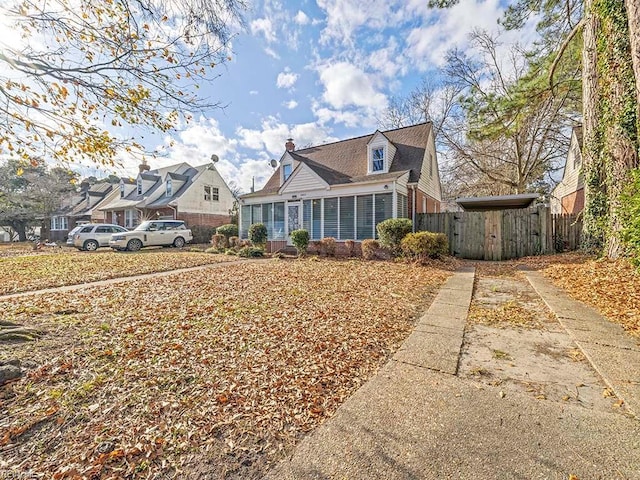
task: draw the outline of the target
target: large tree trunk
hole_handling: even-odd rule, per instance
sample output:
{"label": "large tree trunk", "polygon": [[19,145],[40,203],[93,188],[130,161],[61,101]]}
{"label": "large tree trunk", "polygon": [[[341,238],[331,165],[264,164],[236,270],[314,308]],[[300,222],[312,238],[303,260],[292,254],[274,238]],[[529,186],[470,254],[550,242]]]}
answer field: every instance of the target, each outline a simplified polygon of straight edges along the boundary
{"label": "large tree trunk", "polygon": [[633,67],[635,78],[637,114],[638,119],[637,123],[638,135],[640,138],[640,2],[637,0],[626,0],[625,3],[627,11],[630,44]]}
{"label": "large tree trunk", "polygon": [[597,62],[597,37],[599,29],[599,21],[592,8],[593,0],[585,0],[584,4],[583,57],[582,67],[583,71],[582,79],[583,97],[583,170],[585,185],[585,205],[583,223],[583,246],[588,249],[601,249],[604,243],[604,234],[602,225],[605,221],[608,209],[603,167],[601,163],[601,137],[598,133],[598,121],[600,117]]}
{"label": "large tree trunk", "polygon": [[602,27],[602,36],[599,42],[599,59],[598,66],[600,79],[602,104],[601,108],[604,139],[604,160],[607,174],[606,178],[609,209],[609,222],[607,236],[607,255],[611,258],[617,258],[622,252],[619,234],[623,226],[619,214],[621,193],[629,182],[629,171],[638,165],[637,104],[636,85],[632,62],[632,56],[629,33],[629,27],[624,6],[616,0],[597,0],[600,5],[598,10]]}

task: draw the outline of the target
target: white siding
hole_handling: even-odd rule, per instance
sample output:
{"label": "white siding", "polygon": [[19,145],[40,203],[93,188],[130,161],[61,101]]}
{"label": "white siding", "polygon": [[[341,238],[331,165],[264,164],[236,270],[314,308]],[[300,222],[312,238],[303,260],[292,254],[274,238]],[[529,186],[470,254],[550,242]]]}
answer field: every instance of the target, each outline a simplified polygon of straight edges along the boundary
{"label": "white siding", "polygon": [[[211,166],[201,174],[197,176],[192,185],[178,198],[177,202],[179,211],[189,213],[202,213],[228,215],[229,211],[233,205],[233,197],[230,190],[218,172],[215,167]],[[218,188],[219,196],[219,201],[204,201],[204,186],[208,185]]]}
{"label": "white siding", "polygon": [[287,182],[283,186],[281,190],[281,194],[286,194],[306,192],[313,190],[324,189],[329,185],[316,174],[306,165],[302,164],[291,175]]}
{"label": "white siding", "polygon": [[442,197],[438,163],[433,133],[431,130],[426,147],[419,181],[418,182],[418,188],[432,198],[441,202]]}
{"label": "white siding", "polygon": [[579,143],[575,133],[573,133],[569,150],[566,161],[562,180],[553,191],[551,195],[551,205],[552,213],[561,213],[561,199],[584,187],[584,182],[582,172],[582,157]]}

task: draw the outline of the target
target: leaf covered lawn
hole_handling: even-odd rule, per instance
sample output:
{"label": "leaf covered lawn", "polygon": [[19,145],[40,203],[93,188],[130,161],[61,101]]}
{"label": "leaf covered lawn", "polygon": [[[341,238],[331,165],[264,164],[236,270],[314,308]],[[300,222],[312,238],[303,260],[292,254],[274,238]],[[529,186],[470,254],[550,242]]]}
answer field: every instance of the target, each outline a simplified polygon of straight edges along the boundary
{"label": "leaf covered lawn", "polygon": [[197,252],[179,251],[172,249],[154,249],[133,253],[127,253],[110,251],[98,252],[83,252],[55,250],[48,254],[24,256],[15,256],[0,258],[0,295],[75,284],[154,272],[165,271],[214,263],[237,260],[235,256],[215,255]]}
{"label": "leaf covered lawn", "polygon": [[416,316],[425,309],[449,272],[434,268],[387,262],[276,260],[228,265],[222,268],[142,280],[88,290],[19,298],[0,303],[5,318],[48,332],[37,342],[10,345],[0,356],[34,363],[26,376],[11,387],[16,396],[3,400],[0,409],[0,469],[18,465],[21,471],[43,474],[48,478],[258,478],[302,436],[328,417],[389,358],[414,327]]}
{"label": "leaf covered lawn", "polygon": [[556,284],[566,290],[570,296],[594,307],[603,315],[611,321],[621,324],[628,333],[640,337],[640,272],[632,266],[628,260],[624,259],[613,260],[599,259],[583,255],[572,254],[565,256],[565,262],[549,264],[543,267],[542,272]]}

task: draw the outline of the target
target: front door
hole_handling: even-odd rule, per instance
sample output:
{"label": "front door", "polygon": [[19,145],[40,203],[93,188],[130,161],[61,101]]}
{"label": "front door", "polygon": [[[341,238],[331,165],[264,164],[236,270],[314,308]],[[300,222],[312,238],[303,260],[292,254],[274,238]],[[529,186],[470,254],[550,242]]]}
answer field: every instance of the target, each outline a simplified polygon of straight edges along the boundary
{"label": "front door", "polygon": [[301,202],[287,203],[287,241],[288,245],[292,245],[291,237],[290,235],[292,231],[296,230],[301,228],[302,206]]}

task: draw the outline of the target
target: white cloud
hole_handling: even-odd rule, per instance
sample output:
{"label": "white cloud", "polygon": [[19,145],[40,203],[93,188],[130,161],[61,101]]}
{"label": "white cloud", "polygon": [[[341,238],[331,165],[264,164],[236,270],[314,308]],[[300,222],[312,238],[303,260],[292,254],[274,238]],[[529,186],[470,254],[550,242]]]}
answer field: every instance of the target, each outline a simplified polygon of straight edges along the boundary
{"label": "white cloud", "polygon": [[276,39],[276,35],[271,20],[268,18],[262,18],[254,20],[250,23],[250,30],[253,35],[257,35],[262,34],[268,43],[273,43]]}
{"label": "white cloud", "polygon": [[310,23],[309,17],[302,11],[300,9],[294,18],[294,22],[298,24],[299,25],[306,25]]}
{"label": "white cloud", "polygon": [[286,102],[282,105],[286,106],[284,107],[290,110],[294,109],[298,106],[298,102],[294,100],[289,100],[291,101]]}
{"label": "white cloud", "polygon": [[403,19],[403,0],[394,1],[386,0],[369,0],[365,2],[355,2],[351,0],[317,0],[318,6],[326,12],[326,26],[322,32],[320,42],[325,44],[333,40],[343,44],[352,44],[354,34],[362,26],[375,30],[380,30],[400,23]]}
{"label": "white cloud", "polygon": [[266,47],[264,50],[267,55],[277,60],[281,59],[280,58],[279,54],[276,51],[269,47]]}
{"label": "white cloud", "polygon": [[371,52],[366,60],[367,66],[372,70],[380,72],[386,78],[394,78],[407,72],[408,68],[406,56],[400,55],[398,43],[395,37],[390,37],[387,41],[387,46]]}
{"label": "white cloud", "polygon": [[370,124],[367,120],[366,116],[356,111],[349,111],[335,110],[324,107],[314,108],[313,112],[321,125],[324,125],[330,122],[339,123],[349,128],[361,127]]}
{"label": "white cloud", "polygon": [[252,90],[248,92],[250,93],[249,94],[253,96],[258,95],[259,92],[256,90]]}
{"label": "white cloud", "polygon": [[[409,7],[414,15],[418,13],[423,19],[423,25],[411,30],[407,37],[407,53],[418,68],[425,70],[431,67],[444,65],[447,51],[453,48],[465,49],[469,44],[469,33],[476,28],[491,31],[497,31],[497,20],[504,12],[499,0],[461,0],[458,4],[448,9],[430,9],[426,6],[426,2],[412,3]],[[513,37],[514,42],[518,37]],[[522,35],[521,31],[518,36]]]}
{"label": "white cloud", "polygon": [[324,87],[323,100],[333,107],[339,109],[351,106],[370,108],[376,110],[381,110],[387,107],[387,96],[375,90],[373,81],[364,71],[352,64],[347,62],[339,62],[326,65],[319,68],[320,72],[320,80]]}
{"label": "white cloud", "polygon": [[287,67],[284,72],[279,73],[277,77],[277,88],[290,88],[294,86],[300,75],[290,72],[289,68]]}
{"label": "white cloud", "polygon": [[336,140],[331,136],[326,128],[315,122],[302,124],[288,125],[279,121],[274,117],[268,117],[262,121],[260,130],[253,129],[239,128],[236,132],[242,146],[255,150],[265,150],[272,157],[279,158],[284,153],[285,147],[286,139],[291,137],[299,148],[309,145],[316,145]]}

